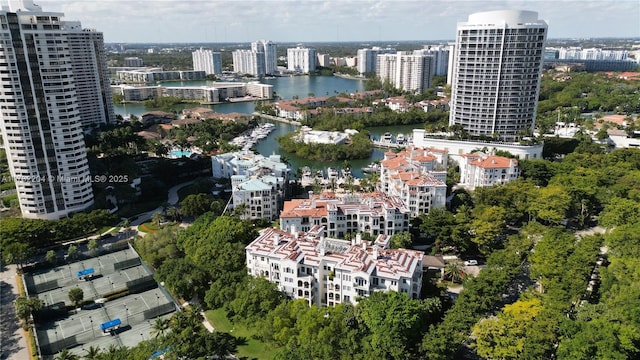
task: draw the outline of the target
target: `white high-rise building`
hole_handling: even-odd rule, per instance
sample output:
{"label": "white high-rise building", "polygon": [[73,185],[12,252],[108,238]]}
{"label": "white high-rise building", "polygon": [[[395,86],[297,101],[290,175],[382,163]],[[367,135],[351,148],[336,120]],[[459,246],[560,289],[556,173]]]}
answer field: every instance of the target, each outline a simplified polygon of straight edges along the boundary
{"label": "white high-rise building", "polygon": [[221,54],[218,52],[214,52],[211,50],[199,48],[201,49],[192,52],[192,56],[193,66],[194,71],[205,71],[206,75],[215,74],[222,74],[222,69]]}
{"label": "white high-rise building", "polygon": [[415,50],[414,53],[415,54],[433,55],[434,61],[433,68],[434,66],[434,75],[447,75],[449,59],[449,46],[426,46],[421,50]]}
{"label": "white high-rise building", "polygon": [[376,74],[383,82],[388,81],[395,87],[404,91],[424,92],[428,88],[430,88],[434,73],[433,62],[433,55],[413,54],[405,52],[398,52],[395,54],[383,54],[377,56],[377,65]]}
{"label": "white high-rise building", "polygon": [[[76,50],[82,47],[70,40],[78,31],[75,27],[76,23],[68,23],[62,20],[63,13],[44,11],[30,0],[9,1],[9,6],[0,10],[0,35],[4,40],[0,45],[0,78],[3,90],[0,94],[0,133],[3,139],[10,171],[14,179],[23,218],[58,219],[84,209],[93,204],[93,194],[83,135],[80,110],[78,102],[82,86],[76,86],[74,70],[78,72]],[[86,61],[94,61],[92,56],[88,56]],[[86,69],[92,68],[87,64]]]}
{"label": "white high-rise building", "polygon": [[511,141],[516,140],[534,128],[547,28],[546,22],[538,19],[538,13],[531,11],[505,10],[476,13],[469,16],[468,21],[458,24],[454,58],[450,118],[450,125],[460,124],[470,135],[499,136],[501,140]]}
{"label": "white high-rise building", "polygon": [[263,53],[261,53],[249,50],[237,50],[232,52],[234,72],[242,74],[247,74],[252,75],[258,77],[265,75],[265,66],[264,62],[265,58]]}
{"label": "white high-rise building", "polygon": [[314,49],[297,47],[298,48],[291,48],[287,49],[287,58],[288,70],[297,72],[302,73],[307,73],[315,71],[316,65],[316,50]]}
{"label": "white high-rise building", "polygon": [[269,75],[273,75],[277,73],[277,48],[276,44],[268,40],[259,40],[252,43],[252,51],[256,52],[263,53],[264,59],[264,73]]}
{"label": "white high-rise building", "polygon": [[357,52],[357,68],[360,74],[368,73],[375,73],[377,68],[377,55],[382,54],[389,54],[396,53],[396,50],[391,48],[386,48],[374,47],[370,49],[359,49]]}
{"label": "white high-rise building", "polygon": [[115,119],[112,94],[109,78],[109,71],[106,65],[106,56],[103,37],[103,33],[90,29],[82,29],[79,22],[67,22],[67,36],[69,48],[71,55],[71,61],[76,88],[78,108],[83,128],[88,128],[105,123],[113,123]]}

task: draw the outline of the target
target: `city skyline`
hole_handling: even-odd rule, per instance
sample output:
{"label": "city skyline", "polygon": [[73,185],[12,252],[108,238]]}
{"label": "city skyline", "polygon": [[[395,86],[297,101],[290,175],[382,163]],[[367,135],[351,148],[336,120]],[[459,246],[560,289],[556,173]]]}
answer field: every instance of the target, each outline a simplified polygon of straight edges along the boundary
{"label": "city skyline", "polygon": [[514,1],[510,0],[482,1],[393,1],[389,0],[323,1],[248,1],[154,0],[150,7],[151,0],[126,1],[122,0],[101,1],[59,0],[42,0],[37,3],[49,11],[62,11],[68,19],[81,18],[85,27],[97,29],[104,33],[105,42],[152,43],[208,43],[249,42],[263,38],[278,42],[311,42],[453,40],[458,22],[466,21],[467,15],[476,12],[507,9],[536,11],[549,25],[549,38],[640,37],[637,20],[640,15],[640,3],[634,0],[566,1]]}

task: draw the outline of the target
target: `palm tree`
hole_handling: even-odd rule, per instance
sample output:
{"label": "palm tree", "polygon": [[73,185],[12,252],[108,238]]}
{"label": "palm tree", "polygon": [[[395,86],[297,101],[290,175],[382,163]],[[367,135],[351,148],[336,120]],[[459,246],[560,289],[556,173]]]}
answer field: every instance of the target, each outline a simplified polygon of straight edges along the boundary
{"label": "palm tree", "polygon": [[73,354],[67,349],[63,349],[62,351],[58,353],[54,359],[55,360],[77,360],[78,358],[78,356],[74,354]]}
{"label": "palm tree", "polygon": [[459,262],[455,261],[446,264],[444,270],[444,277],[450,280],[450,281],[458,283],[462,281],[466,274],[463,269],[462,265]]}
{"label": "palm tree", "polygon": [[83,358],[85,360],[96,360],[99,358],[100,354],[100,349],[99,347],[91,346],[89,348],[85,350],[87,352],[86,353]]}
{"label": "palm tree", "polygon": [[152,218],[152,222],[156,224],[158,226],[160,226],[160,222],[162,221],[163,217],[161,213],[159,212],[157,212],[153,214]]}
{"label": "palm tree", "polygon": [[169,329],[170,327],[170,319],[166,318],[165,318],[160,317],[156,318],[152,326],[152,330],[151,332],[154,336],[156,338],[160,337],[164,337],[164,336]]}

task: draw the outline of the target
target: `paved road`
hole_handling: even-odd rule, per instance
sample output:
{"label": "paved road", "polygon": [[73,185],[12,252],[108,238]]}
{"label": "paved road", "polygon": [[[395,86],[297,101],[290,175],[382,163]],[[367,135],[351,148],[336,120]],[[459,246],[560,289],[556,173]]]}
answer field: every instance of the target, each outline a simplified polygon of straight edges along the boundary
{"label": "paved road", "polygon": [[22,360],[29,359],[29,353],[26,340],[18,319],[15,314],[15,310],[13,302],[18,296],[18,288],[16,282],[16,267],[14,264],[1,268],[0,280],[0,359],[15,360]]}
{"label": "paved road", "polygon": [[[169,189],[167,202],[169,206],[173,206],[177,205],[179,201],[178,190],[184,187],[192,184],[195,180],[190,181],[186,182],[176,185]],[[163,213],[164,209],[162,206],[147,212],[138,215],[136,219],[130,222],[130,226],[137,226],[143,223],[148,221],[152,218],[154,214],[158,212]]]}

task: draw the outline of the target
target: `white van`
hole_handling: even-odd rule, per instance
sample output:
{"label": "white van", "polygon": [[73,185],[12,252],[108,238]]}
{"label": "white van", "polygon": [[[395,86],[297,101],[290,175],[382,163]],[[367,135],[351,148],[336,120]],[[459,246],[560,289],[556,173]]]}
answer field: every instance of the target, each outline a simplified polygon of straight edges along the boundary
{"label": "white van", "polygon": [[464,261],[464,265],[467,266],[474,266],[478,265],[478,264],[477,260],[466,260],[468,261]]}

